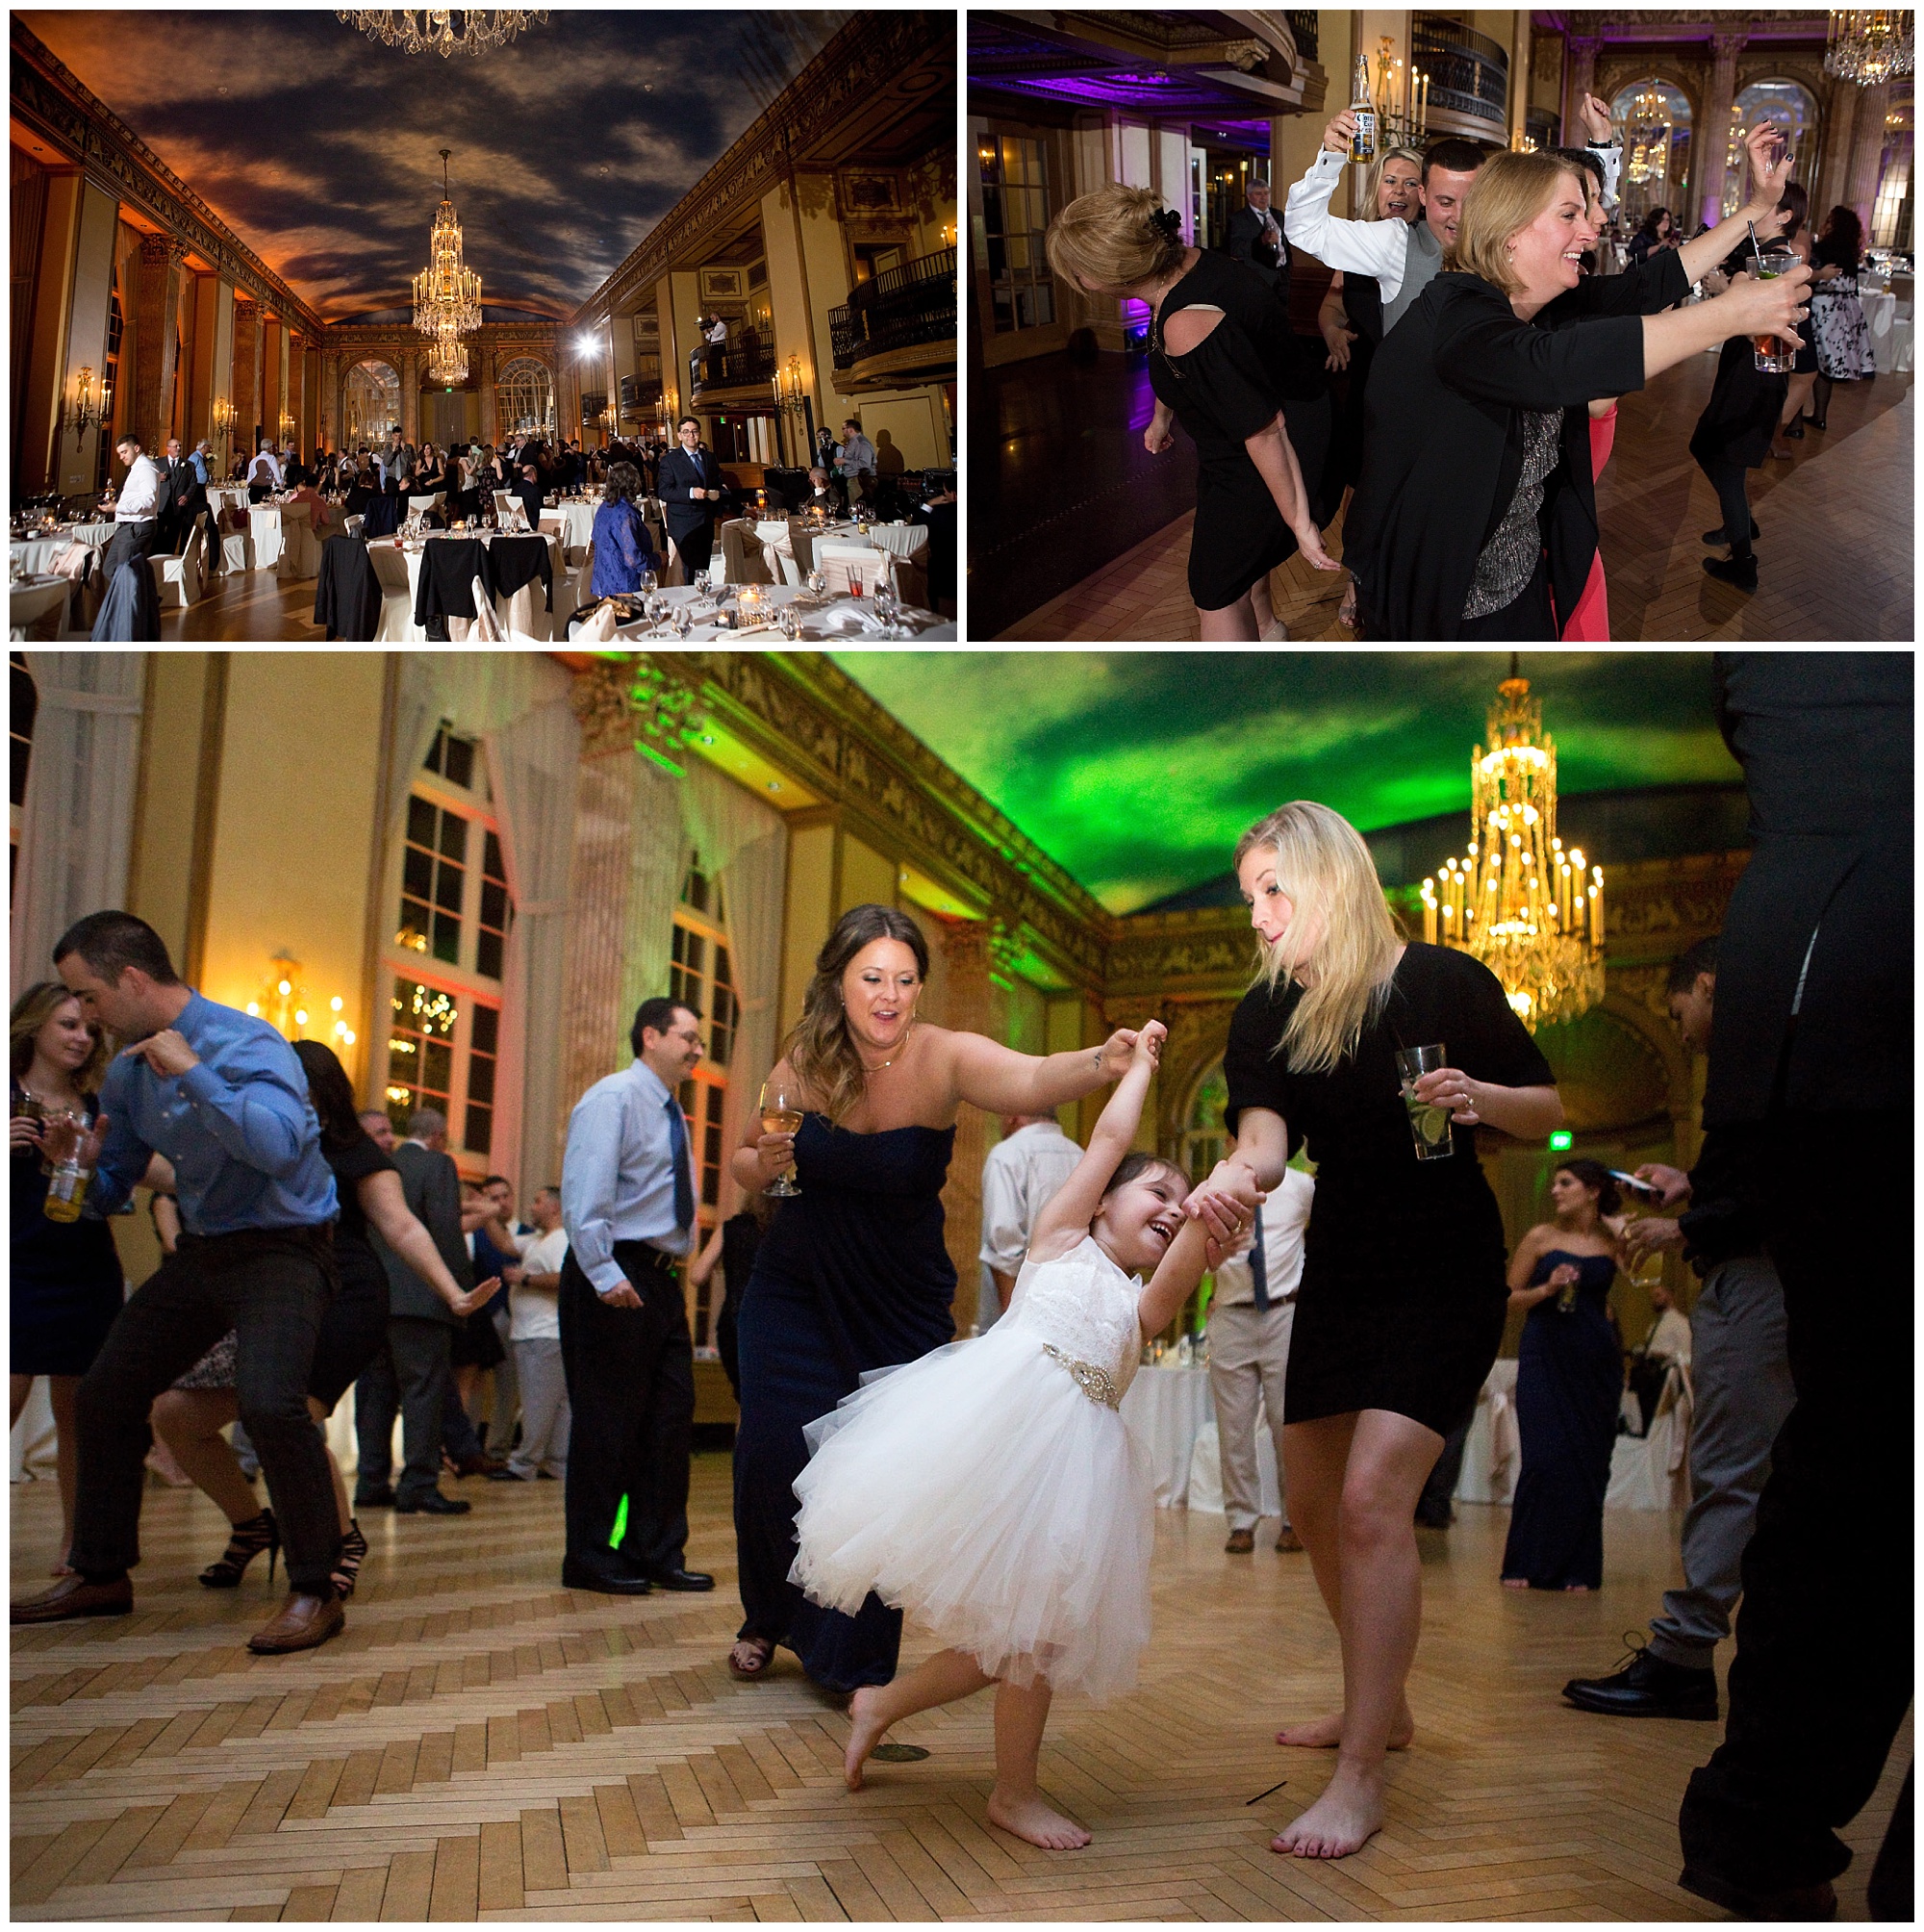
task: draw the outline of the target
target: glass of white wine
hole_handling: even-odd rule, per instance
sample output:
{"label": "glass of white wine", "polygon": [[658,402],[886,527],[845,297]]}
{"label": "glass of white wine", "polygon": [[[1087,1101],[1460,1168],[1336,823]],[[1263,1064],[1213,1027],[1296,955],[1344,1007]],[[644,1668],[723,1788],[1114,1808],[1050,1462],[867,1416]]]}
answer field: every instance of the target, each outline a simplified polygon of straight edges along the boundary
{"label": "glass of white wine", "polygon": [[[803,1110],[792,1082],[772,1078],[762,1085],[758,1106],[763,1131],[770,1134],[797,1134],[803,1121]],[[795,1198],[801,1193],[784,1170],[765,1191],[770,1198]]]}

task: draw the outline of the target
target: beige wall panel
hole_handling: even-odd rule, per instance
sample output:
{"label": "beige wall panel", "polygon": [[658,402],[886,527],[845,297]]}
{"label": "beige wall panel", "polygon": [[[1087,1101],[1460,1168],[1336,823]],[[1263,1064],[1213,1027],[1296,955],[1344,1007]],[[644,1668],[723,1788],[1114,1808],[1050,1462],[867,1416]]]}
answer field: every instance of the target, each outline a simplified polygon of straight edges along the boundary
{"label": "beige wall panel", "polygon": [[143,721],[140,788],[136,809],[136,840],[130,860],[128,907],[159,931],[180,970],[185,971],[189,949],[194,827],[207,688],[208,653],[195,651],[155,651],[148,658],[147,711]]}
{"label": "beige wall panel", "polygon": [[831,822],[791,828],[780,1016],[783,1036],[799,1020],[815,959],[833,924],[836,827]]}
{"label": "beige wall panel", "polygon": [[846,834],[843,838],[836,917],[858,904],[877,903],[892,907],[897,903],[898,865],[859,840]]}
{"label": "beige wall panel", "polygon": [[884,393],[846,397],[840,415],[857,414],[865,435],[876,445],[878,473],[886,474],[945,464],[949,459],[947,439],[943,433],[939,407],[934,392],[924,390],[906,394]]}

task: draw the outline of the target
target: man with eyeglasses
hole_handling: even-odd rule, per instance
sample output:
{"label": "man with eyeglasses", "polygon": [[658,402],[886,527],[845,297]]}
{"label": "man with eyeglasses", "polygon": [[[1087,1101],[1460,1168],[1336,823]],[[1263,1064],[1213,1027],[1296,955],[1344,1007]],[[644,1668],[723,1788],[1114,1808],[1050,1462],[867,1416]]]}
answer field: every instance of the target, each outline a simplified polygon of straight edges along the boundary
{"label": "man with eyeglasses", "polygon": [[694,1396],[692,1345],[676,1265],[693,1252],[698,1182],[677,1090],[702,1057],[700,1017],[685,1003],[658,996],[641,1003],[631,1029],[632,1064],[592,1086],[570,1116],[563,1169],[562,1216],[570,1246],[559,1283],[559,1338],[572,1423],[568,1454],[563,1587],[615,1595],[712,1590],[715,1579],[684,1565]]}

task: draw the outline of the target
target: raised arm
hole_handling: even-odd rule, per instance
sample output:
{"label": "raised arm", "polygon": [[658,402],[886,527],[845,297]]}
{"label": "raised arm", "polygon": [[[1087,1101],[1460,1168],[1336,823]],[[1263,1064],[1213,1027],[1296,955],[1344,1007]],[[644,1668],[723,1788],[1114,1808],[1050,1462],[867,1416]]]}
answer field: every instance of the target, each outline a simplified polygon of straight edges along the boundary
{"label": "raised arm", "polygon": [[947,1068],[952,1097],[995,1113],[1050,1113],[1120,1079],[1128,1068],[1137,1038],[1135,1030],[1125,1029],[1116,1030],[1102,1046],[1040,1057],[1018,1053],[976,1033],[958,1031],[939,1035],[947,1054]]}
{"label": "raised arm", "polygon": [[447,1267],[429,1231],[407,1206],[400,1175],[385,1168],[355,1182],[357,1196],[364,1214],[392,1251],[459,1315],[464,1316],[488,1304],[500,1285],[498,1278],[493,1278],[465,1292]]}
{"label": "raised arm", "polygon": [[1329,207],[1347,163],[1355,121],[1347,110],[1333,117],[1325,130],[1324,143],[1304,178],[1289,188],[1282,225],[1288,241],[1330,267],[1378,278],[1385,305],[1399,292],[1407,267],[1408,230],[1402,220],[1365,222],[1330,216]]}
{"label": "raised arm", "polygon": [[1132,1146],[1166,1030],[1160,1022],[1151,1021],[1134,1038],[1129,1063],[1099,1118],[1080,1161],[1037,1218],[1030,1234],[1029,1254],[1037,1259],[1051,1259],[1066,1252],[1089,1231],[1109,1180]]}
{"label": "raised arm", "polygon": [[[1156,1269],[1138,1305],[1140,1329],[1145,1337],[1159,1333],[1181,1309],[1210,1263],[1210,1220],[1201,1218],[1186,1220]],[[1259,1191],[1248,1170],[1224,1161],[1204,1184],[1223,1208],[1233,1202],[1239,1226],[1246,1224],[1260,1200]]]}
{"label": "raised arm", "polygon": [[1759,124],[1746,140],[1753,191],[1747,204],[1695,240],[1683,243],[1677,251],[1689,280],[1694,283],[1748,240],[1753,223],[1759,242],[1772,239],[1783,231],[1785,216],[1780,206],[1793,163],[1787,147],[1782,160],[1772,164],[1771,151],[1779,132],[1768,118]]}

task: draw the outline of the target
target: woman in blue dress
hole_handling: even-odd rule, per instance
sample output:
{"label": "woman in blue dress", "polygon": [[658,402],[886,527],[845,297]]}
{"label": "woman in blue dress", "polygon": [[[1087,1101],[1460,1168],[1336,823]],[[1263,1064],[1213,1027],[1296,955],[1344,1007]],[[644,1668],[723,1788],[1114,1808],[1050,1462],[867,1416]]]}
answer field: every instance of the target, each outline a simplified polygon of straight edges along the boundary
{"label": "woman in blue dress", "polygon": [[37,1376],[46,1375],[57,1430],[58,1475],[63,1517],[61,1555],[53,1574],[65,1574],[78,1462],[74,1402],[79,1381],[90,1366],[124,1301],[124,1276],[110,1226],[99,1218],[56,1223],[42,1212],[49,1180],[42,1170],[42,1123],[50,1114],[76,1113],[92,1122],[98,1109],[95,1095],[110,1056],[101,1030],[86,1017],[79,1000],[58,981],[34,984],[13,1004],[11,1030],[10,1420],[17,1423]]}
{"label": "woman in blue dress", "polygon": [[1608,1312],[1608,1296],[1618,1267],[1615,1234],[1605,1219],[1618,1210],[1618,1196],[1608,1171],[1595,1160],[1580,1158],[1558,1165],[1550,1183],[1554,1219],[1532,1228],[1518,1246],[1508,1271],[1511,1308],[1529,1309],[1519,1348],[1516,1403],[1521,1444],[1521,1466],[1502,1569],[1506,1587],[1583,1591],[1602,1587],[1603,1515],[1623,1385],[1622,1348]]}
{"label": "woman in blue dress", "polygon": [[595,597],[639,592],[643,572],[653,569],[654,559],[646,523],[635,500],[643,487],[635,465],[619,461],[611,468],[594,521],[592,540],[594,558],[591,590]]}
{"label": "woman in blue dress", "polygon": [[896,1669],[902,1616],[872,1595],[854,1617],[810,1604],[788,1577],[797,1550],[795,1480],[809,1458],[804,1430],[857,1388],[864,1374],[910,1361],[951,1340],[956,1271],[945,1245],[942,1193],[963,1102],[991,1112],[1047,1114],[1119,1079],[1129,1063],[1135,1033],[1120,1030],[1102,1046],[1039,1058],[916,1017],[930,967],[927,943],[915,922],[890,907],[866,903],[845,913],[819,954],[799,1022],[770,1080],[795,1091],[804,1120],[795,1134],[763,1133],[757,1124],[733,1157],[732,1174],[745,1192],[761,1193],[792,1166],[798,1194],[782,1200],[761,1243],[737,1315],[741,1417],[735,1448],[735,1513],[744,1621],[728,1663],[739,1678],[764,1675],[778,1644],[793,1650],[813,1681],[839,1693],[890,1681]]}

